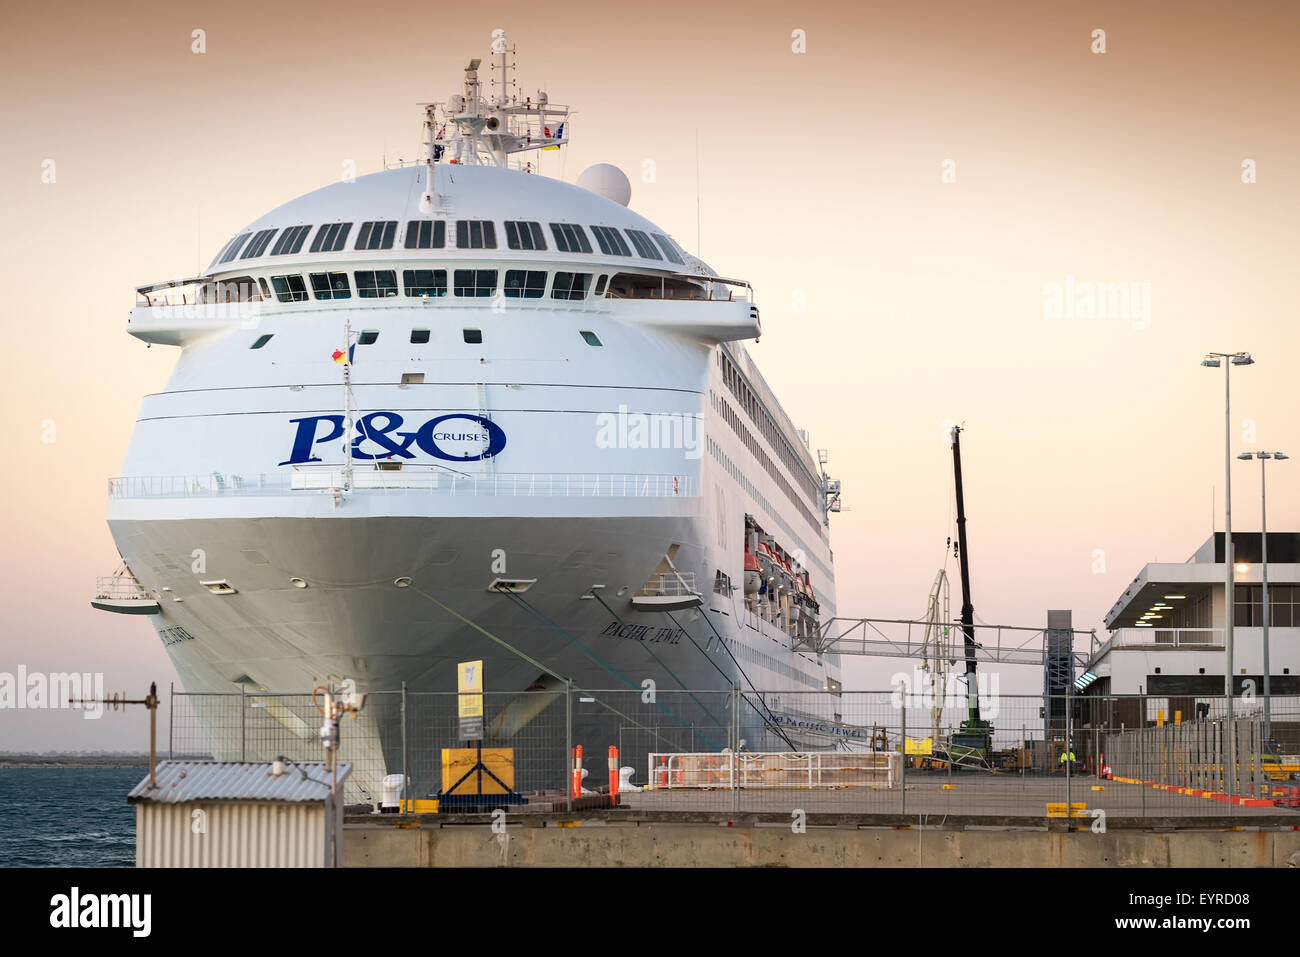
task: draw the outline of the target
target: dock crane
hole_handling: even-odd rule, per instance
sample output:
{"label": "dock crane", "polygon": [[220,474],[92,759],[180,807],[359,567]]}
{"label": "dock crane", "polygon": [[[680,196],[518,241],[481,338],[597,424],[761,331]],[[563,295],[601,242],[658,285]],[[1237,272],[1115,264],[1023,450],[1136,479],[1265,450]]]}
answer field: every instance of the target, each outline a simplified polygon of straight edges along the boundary
{"label": "dock crane", "polygon": [[952,736],[949,745],[949,753],[955,763],[986,764],[992,759],[993,725],[980,716],[977,682],[976,643],[974,633],[974,614],[971,596],[967,539],[959,438],[961,427],[953,426],[951,433],[956,495],[958,546],[962,602],[961,623],[964,640],[968,716]]}

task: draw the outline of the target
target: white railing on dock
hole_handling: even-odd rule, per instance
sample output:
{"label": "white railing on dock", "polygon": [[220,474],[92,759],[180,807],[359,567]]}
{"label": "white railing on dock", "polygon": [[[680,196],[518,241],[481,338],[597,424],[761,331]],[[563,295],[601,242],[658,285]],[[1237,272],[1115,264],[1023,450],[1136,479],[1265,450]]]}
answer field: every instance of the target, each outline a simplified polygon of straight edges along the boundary
{"label": "white railing on dock", "polygon": [[679,790],[763,788],[834,789],[852,787],[894,788],[902,773],[902,755],[897,752],[736,752],[725,751],[712,753],[651,753],[648,758],[649,782],[647,790]]}

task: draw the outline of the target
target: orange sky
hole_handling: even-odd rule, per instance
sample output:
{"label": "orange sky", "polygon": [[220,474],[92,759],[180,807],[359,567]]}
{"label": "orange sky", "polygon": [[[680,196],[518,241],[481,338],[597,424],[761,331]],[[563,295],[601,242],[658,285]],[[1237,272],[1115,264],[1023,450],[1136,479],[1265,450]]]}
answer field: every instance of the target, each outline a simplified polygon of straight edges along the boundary
{"label": "orange sky", "polygon": [[[242,225],[287,199],[337,179],[347,159],[363,174],[416,151],[420,117],[414,103],[451,94],[468,57],[485,56],[492,28],[505,28],[517,47],[521,81],[578,110],[568,151],[547,155],[544,172],[571,180],[591,162],[614,162],[633,178],[633,207],[696,249],[696,144],[698,135],[700,252],[721,273],[755,283],[766,334],[752,352],[793,418],[830,457],[850,509],[832,520],[841,615],[919,616],[950,530],[951,479],[943,421],[963,421],[974,604],[983,621],[1041,625],[1048,607],[1074,608],[1076,627],[1093,627],[1145,561],[1185,559],[1210,532],[1212,487],[1223,510],[1222,376],[1197,365],[1204,350],[1251,350],[1259,362],[1234,374],[1234,448],[1300,449],[1295,411],[1298,340],[1293,294],[1297,213],[1300,9],[1291,4],[1126,3],[696,4],[666,2],[618,16],[604,3],[456,5],[162,2],[7,10],[0,38],[5,281],[6,405],[17,458],[0,481],[7,542],[0,574],[5,624],[0,669],[105,671],[110,691],[174,677],[150,627],[90,610],[93,576],[110,573],[117,557],[104,520],[104,478],[117,473],[142,394],[161,389],[176,356],[123,333],[134,285],[195,271]],[[142,747],[144,717],[0,714],[0,747]],[[1045,317],[1044,285],[1130,282],[1150,291],[1150,319]],[[1296,463],[1271,471],[1270,526],[1299,529]],[[1258,466],[1238,465],[1234,481],[1237,528],[1258,527]],[[906,661],[852,662],[845,686],[882,686]],[[1034,669],[1007,669],[1002,688],[1040,689]],[[206,30],[207,53],[191,53],[192,30]],[[791,53],[792,30],[806,30],[807,53]],[[1095,28],[1106,30],[1106,54],[1089,52]],[[1255,160],[1258,182],[1241,183],[1244,159]],[[55,160],[56,182],[41,183],[43,160]],[[944,160],[955,162],[956,182],[941,182]],[[1094,550],[1105,550],[1106,572],[1094,573]]]}

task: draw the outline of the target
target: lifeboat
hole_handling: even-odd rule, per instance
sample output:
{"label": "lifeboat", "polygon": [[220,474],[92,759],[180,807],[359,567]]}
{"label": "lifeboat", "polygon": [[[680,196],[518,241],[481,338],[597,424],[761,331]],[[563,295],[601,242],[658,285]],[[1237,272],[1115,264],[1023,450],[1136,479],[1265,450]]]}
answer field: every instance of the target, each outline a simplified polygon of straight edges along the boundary
{"label": "lifeboat", "polygon": [[762,578],[757,556],[746,549],[744,556],[744,594],[746,598],[753,598],[759,594]]}

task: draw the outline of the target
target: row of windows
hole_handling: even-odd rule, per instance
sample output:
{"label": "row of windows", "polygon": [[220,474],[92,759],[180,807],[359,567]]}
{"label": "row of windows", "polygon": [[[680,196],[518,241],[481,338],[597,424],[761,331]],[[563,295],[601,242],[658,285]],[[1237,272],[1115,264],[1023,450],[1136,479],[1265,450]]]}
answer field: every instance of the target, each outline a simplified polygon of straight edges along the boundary
{"label": "row of windows", "polygon": [[784,432],[762,402],[752,390],[724,350],[719,349],[718,354],[723,380],[751,420],[757,424],[760,432],[790,472],[803,486],[809,496],[815,501],[820,493],[820,487],[809,473],[801,457],[787,439]]}
{"label": "row of windows", "polygon": [[[606,255],[628,257],[632,255],[627,238],[642,259],[685,265],[680,248],[666,236],[629,228],[625,230],[606,226],[590,226],[601,252]],[[253,259],[264,255],[278,230],[273,228],[239,234],[218,255],[216,263],[223,264],[236,259]],[[442,220],[416,220],[407,222],[404,244],[405,249],[445,249],[448,225]],[[458,220],[455,224],[456,249],[498,249],[495,223],[483,220]],[[541,223],[533,221],[505,221],[507,248],[514,250],[546,251],[548,247]],[[399,221],[368,221],[361,224],[353,249],[363,251],[393,249]],[[590,254],[593,248],[584,227],[569,223],[549,223],[557,251]],[[325,224],[319,227],[310,247],[312,253],[344,250],[353,222]],[[269,253],[273,256],[299,253],[312,227],[301,225],[284,229]]]}
{"label": "row of windows", "polygon": [[[416,328],[411,330],[410,339],[411,344],[428,344],[432,333],[426,328]],[[481,344],[483,340],[481,329],[466,328],[461,331],[464,342],[468,344]],[[359,335],[357,345],[372,345],[379,339],[379,330],[364,330]],[[590,330],[579,330],[579,334],[587,345],[600,348],[603,344],[596,333]],[[248,348],[255,350],[261,349],[274,337],[275,333],[268,333],[259,336]],[[403,382],[407,381],[405,376]]]}
{"label": "row of windows", "polygon": [[[560,271],[550,274],[544,270],[504,270],[504,279],[500,281],[500,294],[506,298],[539,299],[545,297],[549,275],[553,277],[550,284],[550,297],[559,300],[580,300],[605,294],[607,275],[601,275],[592,289],[593,274]],[[396,270],[375,270],[356,270],[353,274],[357,297],[362,298],[389,298],[403,294],[407,297],[444,297],[448,295],[448,269],[404,269],[399,287]],[[352,289],[347,271],[309,273],[305,282],[302,274],[272,276],[270,288],[265,279],[259,279],[264,297],[269,298],[272,290],[280,302],[308,301],[308,283],[315,300],[339,300],[352,298]],[[501,271],[494,269],[452,269],[450,291],[455,297],[489,298],[497,294]],[[244,280],[251,285],[251,277]]]}
{"label": "row of windows", "polygon": [[766,470],[805,519],[816,529],[820,524],[811,511],[780,472],[739,416],[723,398],[710,391],[715,409],[728,423],[762,467]]}

